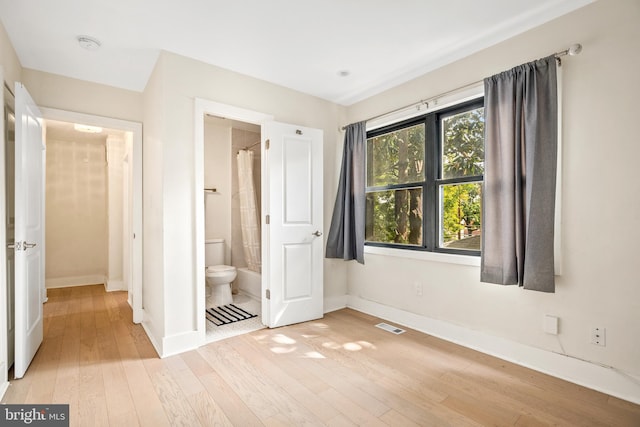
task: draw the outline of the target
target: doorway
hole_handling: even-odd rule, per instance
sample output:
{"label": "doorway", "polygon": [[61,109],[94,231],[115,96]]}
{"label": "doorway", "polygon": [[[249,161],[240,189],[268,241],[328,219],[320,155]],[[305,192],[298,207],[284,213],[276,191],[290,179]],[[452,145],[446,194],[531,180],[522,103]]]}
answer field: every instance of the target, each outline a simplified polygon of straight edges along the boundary
{"label": "doorway", "polygon": [[203,157],[205,116],[209,115],[260,126],[261,170],[261,256],[262,268],[260,294],[262,322],[265,326],[274,327],[316,319],[323,317],[323,212],[322,205],[323,187],[323,130],[275,122],[272,116],[262,113],[201,99],[195,99],[194,183],[193,190],[195,225],[194,229],[195,255],[197,333],[201,345],[206,342],[205,253],[205,213],[203,193],[205,189]]}
{"label": "doorway", "polygon": [[[216,188],[213,182],[205,184],[205,163],[204,159],[205,151],[205,121],[215,117],[259,127],[264,122],[273,120],[272,116],[206,100],[196,99],[195,112],[195,155],[194,160],[195,182],[194,190],[195,212],[195,248],[196,260],[195,264],[196,274],[197,328],[200,344],[207,343],[207,316],[206,312],[205,243],[206,230],[205,199],[205,188]],[[229,181],[229,188],[227,193],[221,192],[214,196],[222,198],[218,201],[224,202],[224,197],[228,198],[227,206],[231,206],[231,186],[230,182],[231,172],[229,167],[227,177]],[[228,228],[228,240],[231,241],[231,212],[229,209]],[[232,151],[231,143],[226,146],[227,152],[224,156],[230,159]],[[231,247],[225,255],[225,259],[231,261]],[[256,298],[261,301],[263,296],[261,292]],[[231,142],[231,135],[229,135],[229,142]]]}
{"label": "doorway", "polygon": [[104,284],[107,291],[127,291],[131,295],[129,272],[130,268],[130,239],[126,238],[129,234],[131,216],[128,207],[131,192],[126,178],[131,174],[129,159],[132,151],[132,133],[114,129],[53,120],[45,120],[47,153],[46,168],[45,212],[46,222],[46,289],[97,284]]}
{"label": "doorway", "polygon": [[[94,131],[99,128],[112,131],[112,136],[105,139],[104,158],[111,157],[111,165],[117,168],[111,175],[119,177],[113,180],[113,185],[122,189],[122,196],[118,197],[118,188],[112,188],[112,194],[106,194],[107,198],[112,197],[116,199],[107,209],[112,209],[109,221],[115,223],[106,237],[111,243],[106,250],[110,255],[105,280],[107,288],[127,290],[129,303],[133,310],[133,323],[140,323],[143,319],[142,285],[142,123],[47,108],[41,108],[44,120],[48,123],[64,123]],[[85,157],[79,160],[90,162],[89,158]],[[117,255],[121,249],[122,256]]]}
{"label": "doorway", "polygon": [[[206,283],[197,286],[205,286],[206,343],[264,328],[261,318],[261,270],[260,233],[261,129],[259,125],[208,115],[204,117],[203,165],[204,169],[204,202],[205,268],[221,264],[231,266],[235,277],[231,285]],[[223,297],[231,289],[232,295]],[[224,255],[216,259],[215,253]]]}

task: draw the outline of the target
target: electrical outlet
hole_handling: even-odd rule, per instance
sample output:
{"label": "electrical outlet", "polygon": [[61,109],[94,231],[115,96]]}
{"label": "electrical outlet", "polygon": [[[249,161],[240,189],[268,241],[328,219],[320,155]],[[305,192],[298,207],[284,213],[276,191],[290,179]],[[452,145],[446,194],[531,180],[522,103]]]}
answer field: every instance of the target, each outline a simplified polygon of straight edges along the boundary
{"label": "electrical outlet", "polygon": [[423,294],[423,288],[421,283],[419,282],[414,282],[414,288],[416,296],[422,296]]}
{"label": "electrical outlet", "polygon": [[595,345],[606,346],[606,328],[602,327],[592,327],[590,331],[590,342]]}
{"label": "electrical outlet", "polygon": [[544,318],[544,324],[543,328],[545,333],[554,335],[558,335],[558,329],[559,319],[557,316],[549,315],[545,315]]}

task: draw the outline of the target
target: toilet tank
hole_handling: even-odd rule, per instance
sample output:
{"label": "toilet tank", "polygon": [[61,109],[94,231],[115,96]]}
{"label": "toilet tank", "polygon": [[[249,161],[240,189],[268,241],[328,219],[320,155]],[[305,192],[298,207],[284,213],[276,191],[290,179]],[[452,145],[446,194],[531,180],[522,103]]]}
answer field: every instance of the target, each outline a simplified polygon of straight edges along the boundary
{"label": "toilet tank", "polygon": [[215,239],[209,239],[205,241],[205,266],[224,265],[225,258],[224,253],[224,239],[219,238]]}

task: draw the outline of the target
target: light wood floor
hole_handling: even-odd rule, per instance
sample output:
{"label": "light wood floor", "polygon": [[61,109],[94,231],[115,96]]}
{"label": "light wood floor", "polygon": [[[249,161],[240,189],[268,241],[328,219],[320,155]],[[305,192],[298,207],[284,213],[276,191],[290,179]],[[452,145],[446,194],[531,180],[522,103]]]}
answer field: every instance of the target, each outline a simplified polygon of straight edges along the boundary
{"label": "light wood floor", "polygon": [[159,360],[141,326],[131,324],[131,312],[124,293],[105,293],[101,285],[49,290],[49,301],[45,305],[45,339],[25,377],[12,383],[2,403],[70,403],[71,426],[111,425],[120,427],[140,425],[157,426],[233,425],[238,426],[358,425],[425,426],[475,426],[479,425],[522,426],[562,425],[571,426],[640,426],[640,407],[612,397],[413,331],[397,336],[373,327],[378,319],[350,310],[331,313],[321,320],[272,330],[264,330],[210,344],[199,349]]}

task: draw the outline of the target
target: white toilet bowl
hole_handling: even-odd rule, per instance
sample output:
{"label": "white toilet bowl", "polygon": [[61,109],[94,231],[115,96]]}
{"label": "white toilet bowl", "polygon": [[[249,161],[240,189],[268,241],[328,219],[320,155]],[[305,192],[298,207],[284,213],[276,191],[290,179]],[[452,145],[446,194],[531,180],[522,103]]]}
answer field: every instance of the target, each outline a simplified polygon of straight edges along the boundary
{"label": "white toilet bowl", "polygon": [[208,266],[205,273],[207,290],[207,308],[212,308],[233,303],[232,295],[231,284],[237,275],[236,267],[224,265],[216,265],[214,266]]}

